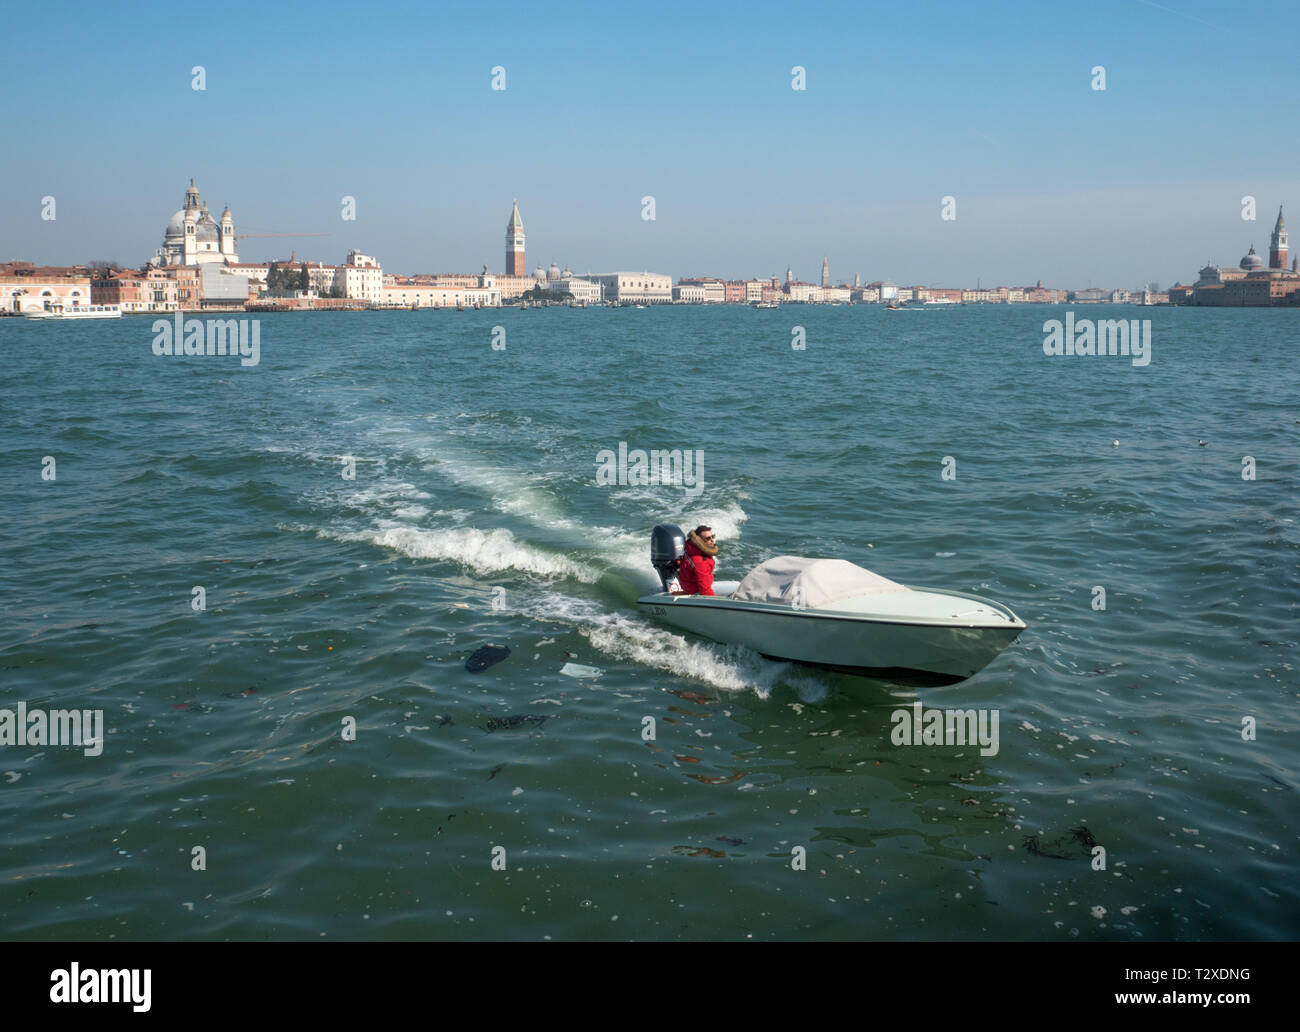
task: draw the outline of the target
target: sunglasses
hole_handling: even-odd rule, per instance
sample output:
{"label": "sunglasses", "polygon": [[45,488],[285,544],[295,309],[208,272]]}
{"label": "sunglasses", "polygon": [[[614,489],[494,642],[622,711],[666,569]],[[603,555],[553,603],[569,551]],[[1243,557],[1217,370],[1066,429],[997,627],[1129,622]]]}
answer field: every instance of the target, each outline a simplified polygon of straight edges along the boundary
{"label": "sunglasses", "polygon": [[706,536],[702,535],[701,539],[707,542],[715,542],[715,536],[711,534]]}

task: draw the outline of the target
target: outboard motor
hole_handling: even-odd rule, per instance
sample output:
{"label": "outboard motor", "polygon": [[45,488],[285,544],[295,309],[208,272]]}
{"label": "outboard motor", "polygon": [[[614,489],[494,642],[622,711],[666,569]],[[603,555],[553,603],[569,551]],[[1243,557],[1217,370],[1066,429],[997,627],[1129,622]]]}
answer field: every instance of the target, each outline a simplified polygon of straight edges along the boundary
{"label": "outboard motor", "polygon": [[651,563],[659,574],[665,592],[680,588],[676,578],[680,562],[685,554],[685,536],[681,528],[674,524],[656,525],[652,530],[651,551]]}

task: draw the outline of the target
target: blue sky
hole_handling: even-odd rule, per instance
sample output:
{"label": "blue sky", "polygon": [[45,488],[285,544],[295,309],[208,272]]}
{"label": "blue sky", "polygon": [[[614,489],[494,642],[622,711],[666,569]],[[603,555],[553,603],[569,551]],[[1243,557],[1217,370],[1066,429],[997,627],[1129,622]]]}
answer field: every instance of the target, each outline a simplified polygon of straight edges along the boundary
{"label": "blue sky", "polygon": [[[1292,2],[1233,7],[1194,0],[1102,0],[1093,3],[729,4],[340,4],[167,7],[52,3],[7,10],[0,42],[0,79],[11,120],[0,148],[0,260],[141,262],[152,254],[192,175],[215,215],[229,203],[240,233],[321,233],[329,236],[243,241],[241,258],[300,256],[335,262],[355,246],[396,272],[501,270],[505,224],[516,196],[526,225],[529,268],[555,260],[580,272],[635,268],[681,274],[818,276],[827,255],[833,276],[943,285],[1044,283],[1064,287],[1189,282],[1205,259],[1234,264],[1252,242],[1262,254],[1279,204],[1290,204],[1300,228],[1300,115],[1294,70],[1300,15]],[[1257,197],[1258,222],[1241,221],[1241,196]],[[341,220],[342,196],[356,197],[357,220]],[[1106,91],[1091,89],[1093,65],[1106,67]],[[56,197],[57,219],[40,219],[43,196]],[[791,90],[793,66],[806,68],[807,90]],[[656,197],[656,220],[641,219],[642,196]],[[956,198],[956,220],[939,218],[944,195]],[[205,67],[206,91],[191,89],[193,65]],[[490,89],[495,65],[506,68],[506,91]]]}

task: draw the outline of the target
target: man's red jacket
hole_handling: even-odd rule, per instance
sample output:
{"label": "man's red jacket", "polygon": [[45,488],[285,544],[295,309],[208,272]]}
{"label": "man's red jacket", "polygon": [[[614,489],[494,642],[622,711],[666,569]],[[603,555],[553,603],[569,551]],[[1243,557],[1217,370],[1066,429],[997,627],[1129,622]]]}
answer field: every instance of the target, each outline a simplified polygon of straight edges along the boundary
{"label": "man's red jacket", "polygon": [[703,554],[693,541],[688,541],[685,547],[685,555],[679,564],[678,578],[684,593],[714,596],[713,585],[714,558]]}

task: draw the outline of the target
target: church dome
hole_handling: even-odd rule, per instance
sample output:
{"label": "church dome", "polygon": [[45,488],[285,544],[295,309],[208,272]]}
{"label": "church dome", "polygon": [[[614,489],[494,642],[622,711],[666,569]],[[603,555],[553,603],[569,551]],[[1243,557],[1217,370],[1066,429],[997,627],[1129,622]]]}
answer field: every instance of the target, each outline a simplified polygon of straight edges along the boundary
{"label": "church dome", "polygon": [[1240,268],[1247,270],[1259,269],[1264,265],[1263,260],[1255,251],[1253,244],[1246,255],[1241,259]]}
{"label": "church dome", "polygon": [[207,242],[215,243],[219,242],[219,233],[217,225],[210,216],[206,216],[197,223],[196,232],[197,239],[200,243]]}
{"label": "church dome", "polygon": [[558,280],[561,276],[561,271],[556,262],[553,261],[547,271],[547,280]]}
{"label": "church dome", "polygon": [[182,209],[174,213],[169,220],[165,232],[165,238],[183,238],[184,234],[184,222],[186,211]]}

